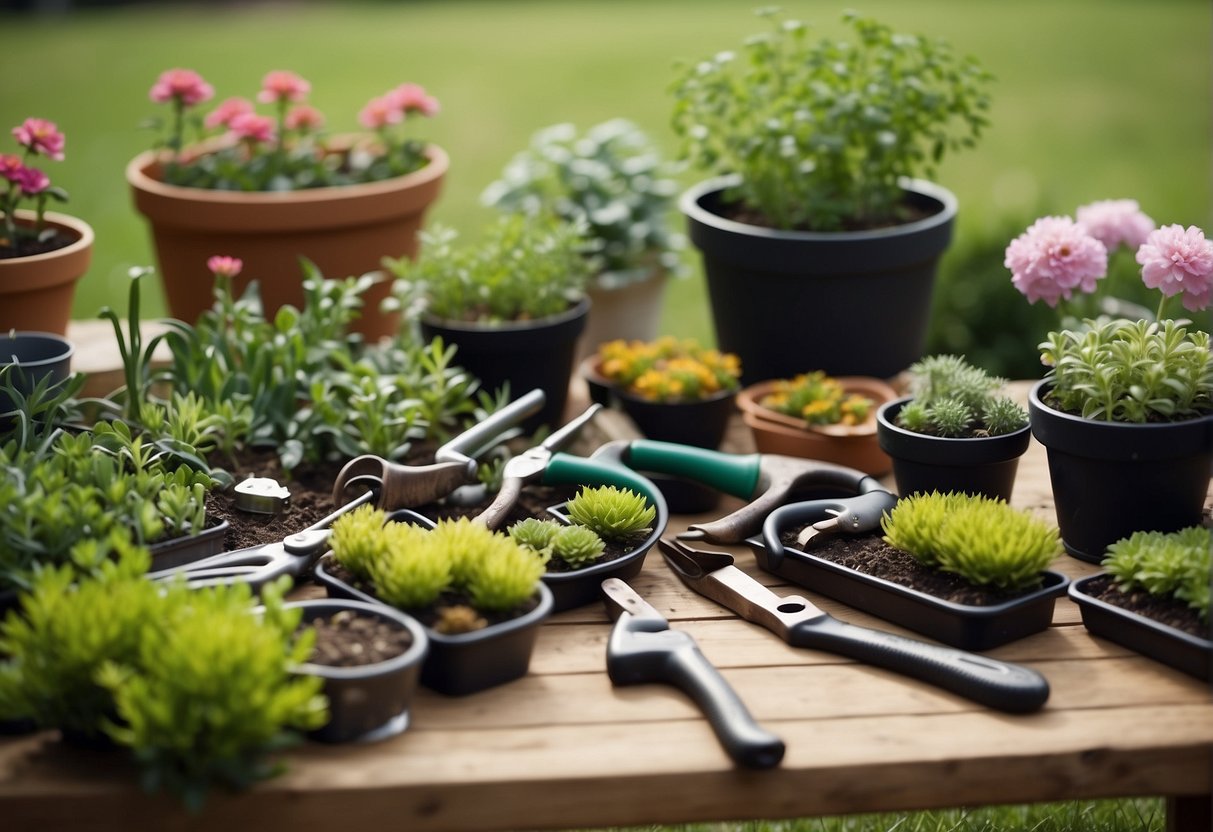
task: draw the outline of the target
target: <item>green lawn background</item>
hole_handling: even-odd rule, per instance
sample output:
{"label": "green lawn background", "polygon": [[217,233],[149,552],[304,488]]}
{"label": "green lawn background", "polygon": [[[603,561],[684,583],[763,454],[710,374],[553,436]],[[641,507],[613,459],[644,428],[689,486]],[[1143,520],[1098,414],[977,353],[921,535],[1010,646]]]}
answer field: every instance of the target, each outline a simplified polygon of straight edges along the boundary
{"label": "green lawn background", "polygon": [[[94,267],[79,289],[73,315],[91,318],[104,303],[122,303],[126,267],[152,262],[146,228],[132,208],[123,176],[124,164],[151,141],[136,125],[161,110],[146,95],[158,72],[173,65],[195,68],[215,85],[218,97],[254,95],[265,70],[291,68],[313,82],[313,102],[326,113],[332,130],[354,129],[356,113],[368,98],[406,80],[422,83],[442,100],[442,114],[417,132],[447,147],[453,160],[447,187],[432,216],[474,237],[492,213],[478,204],[479,193],[537,127],[566,120],[583,127],[620,115],[633,119],[671,156],[677,149],[669,123],[672,63],[731,48],[762,26],[749,3],[732,0],[452,0],[437,2],[138,4],[80,9],[62,17],[0,15],[0,107],[5,128],[31,114],[57,121],[68,135],[68,161],[48,167],[53,179],[72,193],[69,211],[90,221],[97,233]],[[1021,228],[1040,212],[1064,213],[1097,198],[1135,197],[1158,222],[1210,225],[1210,5],[1202,0],[914,0],[873,0],[855,6],[904,30],[944,37],[995,72],[993,126],[977,149],[947,161],[938,178],[960,197],[959,244],[985,234],[988,258],[1000,260],[1005,228]],[[678,284],[667,300],[662,329],[711,340],[710,317],[695,257],[693,277]],[[844,2],[788,2],[788,12],[836,35]],[[153,313],[163,310],[158,288],[149,301]],[[688,184],[700,175],[688,170],[681,179]]]}

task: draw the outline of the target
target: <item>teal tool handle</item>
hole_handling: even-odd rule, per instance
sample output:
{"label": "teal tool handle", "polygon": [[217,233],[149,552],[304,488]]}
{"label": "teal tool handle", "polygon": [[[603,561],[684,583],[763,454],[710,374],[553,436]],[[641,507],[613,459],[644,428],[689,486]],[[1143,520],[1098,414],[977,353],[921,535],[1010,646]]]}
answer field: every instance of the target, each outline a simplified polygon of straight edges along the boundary
{"label": "teal tool handle", "polygon": [[680,476],[697,481],[721,491],[743,499],[752,497],[758,486],[760,471],[760,457],[756,454],[741,456],[686,445],[648,440],[634,440],[629,447],[627,457],[628,465],[636,470]]}
{"label": "teal tool handle", "polygon": [[553,455],[544,471],[543,484],[575,484],[591,486],[613,485],[618,488],[627,488],[642,494],[651,501],[664,503],[654,485],[644,477],[628,469],[618,465],[609,465],[582,457],[561,453]]}

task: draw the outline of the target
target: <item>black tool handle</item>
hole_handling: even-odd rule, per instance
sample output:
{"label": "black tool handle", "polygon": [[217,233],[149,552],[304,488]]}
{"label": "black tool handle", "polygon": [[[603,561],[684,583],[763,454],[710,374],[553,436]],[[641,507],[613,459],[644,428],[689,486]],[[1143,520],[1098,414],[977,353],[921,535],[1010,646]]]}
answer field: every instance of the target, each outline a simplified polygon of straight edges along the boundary
{"label": "black tool handle", "polygon": [[1049,697],[1048,681],[1040,674],[1029,668],[952,648],[928,643],[842,622],[827,615],[797,625],[789,632],[789,643],[795,646],[819,649],[851,657],[866,663],[895,671],[938,686],[992,708],[1013,713],[1025,713],[1039,709]]}
{"label": "black tool handle", "polygon": [[669,683],[678,687],[690,696],[705,714],[723,748],[737,764],[748,768],[763,769],[774,767],[782,760],[785,749],[783,741],[758,725],[734,690],[715,668],[696,647],[687,647],[669,652],[663,669]]}

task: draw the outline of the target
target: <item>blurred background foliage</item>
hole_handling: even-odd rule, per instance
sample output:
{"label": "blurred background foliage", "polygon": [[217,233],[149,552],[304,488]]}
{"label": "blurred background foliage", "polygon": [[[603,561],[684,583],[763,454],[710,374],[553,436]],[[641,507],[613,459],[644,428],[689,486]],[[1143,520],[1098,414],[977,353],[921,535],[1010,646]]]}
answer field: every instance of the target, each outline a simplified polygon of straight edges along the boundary
{"label": "blurred background foliage", "polygon": [[[638,123],[671,158],[678,152],[669,123],[674,60],[694,60],[734,46],[763,25],[751,13],[756,4],[729,0],[440,0],[405,2],[125,3],[7,0],[0,8],[6,48],[0,52],[0,105],[6,130],[28,115],[53,119],[68,133],[68,159],[48,172],[72,194],[68,211],[91,222],[97,233],[95,263],[78,292],[74,315],[91,318],[103,304],[122,301],[126,267],[152,262],[147,230],[132,208],[122,170],[154,137],[137,125],[158,111],[146,94],[159,72],[174,65],[195,68],[215,85],[218,97],[254,95],[266,70],[291,68],[313,82],[313,101],[335,132],[356,129],[356,113],[368,99],[406,80],[423,84],[441,100],[443,111],[435,120],[418,125],[418,135],[444,145],[453,159],[446,190],[431,217],[474,237],[493,215],[477,198],[538,128],[566,120],[583,128],[620,115]],[[1057,320],[1048,308],[1028,305],[1011,287],[1001,259],[1007,242],[1043,213],[1071,214],[1077,206],[1097,199],[1134,197],[1157,222],[1211,227],[1210,105],[1213,89],[1209,40],[1213,10],[1207,0],[971,0],[873,0],[859,2],[784,2],[787,12],[830,34],[841,34],[840,13],[847,4],[903,30],[946,38],[961,52],[974,55],[999,78],[993,88],[992,126],[977,148],[947,161],[937,179],[958,194],[961,208],[953,246],[946,256],[936,294],[929,350],[960,352],[993,371],[1018,378],[1040,374],[1034,346]],[[693,275],[667,294],[662,331],[712,341],[706,293],[694,252],[685,253]],[[158,294],[148,299],[154,313],[164,309]],[[695,171],[682,172],[683,185],[700,178]]]}

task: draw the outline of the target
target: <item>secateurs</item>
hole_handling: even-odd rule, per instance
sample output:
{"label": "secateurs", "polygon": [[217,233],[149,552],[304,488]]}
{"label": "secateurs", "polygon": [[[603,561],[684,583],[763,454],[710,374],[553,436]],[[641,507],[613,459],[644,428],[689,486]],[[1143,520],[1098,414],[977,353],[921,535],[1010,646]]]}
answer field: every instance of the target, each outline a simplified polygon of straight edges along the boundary
{"label": "secateurs", "polygon": [[813,648],[844,655],[927,682],[990,707],[1012,713],[1027,713],[1041,708],[1049,696],[1049,685],[1043,676],[1030,668],[839,621],[799,595],[779,596],[733,565],[734,558],[726,553],[693,549],[682,541],[665,538],[658,543],[666,563],[685,585],[707,598],[721,604],[747,620],[769,629],[793,647]]}

